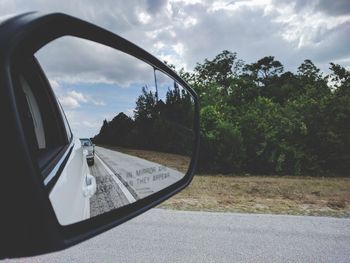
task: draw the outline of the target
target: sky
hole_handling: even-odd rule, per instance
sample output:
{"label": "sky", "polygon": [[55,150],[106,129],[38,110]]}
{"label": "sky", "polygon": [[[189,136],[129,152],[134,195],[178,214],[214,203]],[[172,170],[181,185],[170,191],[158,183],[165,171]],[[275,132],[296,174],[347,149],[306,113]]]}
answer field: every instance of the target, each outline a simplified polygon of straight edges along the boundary
{"label": "sky", "polygon": [[[61,0],[0,0],[0,18],[10,14],[16,14],[28,11],[55,12],[63,12],[101,26],[131,41],[162,60],[191,71],[198,62],[202,63],[206,58],[211,59],[223,50],[229,50],[237,53],[238,58],[250,64],[265,56],[272,55],[283,64],[286,70],[295,71],[304,59],[311,59],[322,71],[327,72],[330,62],[338,63],[350,69],[350,0],[312,0],[308,1],[298,0],[235,0],[231,1],[217,0],[153,0],[129,1],[107,0],[102,1],[90,0],[76,0],[66,1],[63,5]],[[89,42],[79,46],[73,41],[65,41],[52,44],[43,58],[44,70],[47,74],[57,95],[63,106],[73,129],[80,136],[90,136],[98,131],[103,118],[111,119],[117,110],[132,110],[136,94],[140,89],[140,85],[147,83],[152,86],[152,70],[136,62],[130,64],[130,59],[111,59],[113,51]],[[57,56],[60,52],[66,56]],[[44,59],[49,56],[54,59]]]}
{"label": "sky", "polygon": [[[90,41],[69,36],[65,36],[48,44],[39,50],[35,55],[50,82],[55,94],[60,102],[64,110],[73,132],[79,137],[92,137],[98,133],[105,118],[109,121],[113,119],[118,113],[122,112],[133,118],[137,99],[142,91],[142,87],[147,87],[149,91],[155,91],[153,67],[131,56],[106,46]],[[165,78],[163,73],[156,71],[156,75],[160,81]],[[171,86],[170,78],[168,77],[167,86],[161,86],[164,91]]]}
{"label": "sky", "polygon": [[137,99],[141,95],[143,86],[155,93],[155,76],[157,81],[158,93],[158,98],[164,101],[168,89],[172,89],[174,85],[174,80],[158,70],[154,71],[153,67],[142,61],[124,53],[98,43],[70,36],[65,36],[49,43],[34,54],[50,82],[54,92],[64,109],[66,115],[74,134],[78,137],[92,137],[98,133],[105,118],[109,121],[121,112],[133,118]]}

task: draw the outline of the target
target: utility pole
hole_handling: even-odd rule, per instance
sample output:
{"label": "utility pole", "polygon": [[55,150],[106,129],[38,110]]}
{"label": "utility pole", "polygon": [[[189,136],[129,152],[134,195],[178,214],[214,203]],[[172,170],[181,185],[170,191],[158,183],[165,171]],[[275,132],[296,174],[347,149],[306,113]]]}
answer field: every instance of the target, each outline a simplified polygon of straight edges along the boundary
{"label": "utility pole", "polygon": [[156,95],[155,93],[156,97],[156,101],[158,104],[158,89],[157,82],[156,73],[156,69],[157,68],[153,67],[154,73],[154,79],[155,83]]}

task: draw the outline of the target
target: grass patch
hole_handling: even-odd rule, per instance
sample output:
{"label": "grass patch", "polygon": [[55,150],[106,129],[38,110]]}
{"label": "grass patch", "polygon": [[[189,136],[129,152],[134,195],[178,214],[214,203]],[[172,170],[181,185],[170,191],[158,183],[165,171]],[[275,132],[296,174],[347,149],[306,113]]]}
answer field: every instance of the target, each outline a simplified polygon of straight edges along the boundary
{"label": "grass patch", "polygon": [[173,168],[181,172],[186,173],[188,169],[190,163],[191,157],[176,154],[151,151],[147,150],[131,149],[120,147],[115,146],[97,145],[99,146],[110,149],[134,156],[153,162],[166,166]]}
{"label": "grass patch", "polygon": [[262,213],[323,216],[350,217],[350,178],[322,177],[323,178],[311,177],[288,177],[266,176],[234,176],[212,175],[195,176],[189,187],[160,205],[160,207],[172,209],[203,211],[236,212],[251,213]]}
{"label": "grass patch", "polygon": [[[191,184],[181,192],[158,206],[160,207],[170,209],[201,211],[236,212],[245,213],[265,213],[299,215],[332,216],[337,217],[350,217],[350,178],[334,177],[279,176],[238,176],[236,175],[226,176],[218,174],[196,175]],[[127,149],[119,147],[102,146],[138,157],[186,172],[191,158],[175,154],[161,153],[152,151],[131,149]]]}

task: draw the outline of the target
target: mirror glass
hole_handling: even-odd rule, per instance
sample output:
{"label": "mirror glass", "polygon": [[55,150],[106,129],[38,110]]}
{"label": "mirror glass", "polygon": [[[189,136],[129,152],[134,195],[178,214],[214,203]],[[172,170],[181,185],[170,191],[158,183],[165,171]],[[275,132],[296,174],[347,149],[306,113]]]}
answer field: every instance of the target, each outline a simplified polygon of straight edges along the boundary
{"label": "mirror glass", "polygon": [[[48,79],[47,83],[41,80],[40,85],[50,85],[59,103],[59,114],[56,110],[56,116],[49,116],[49,112],[42,109],[40,96],[35,96],[38,83],[23,74],[21,81],[31,112],[38,151],[46,158],[38,158],[39,165],[42,169],[44,183],[49,189],[49,197],[59,221],[63,225],[74,223],[99,215],[145,198],[181,180],[189,168],[194,144],[194,102],[192,96],[181,85],[165,74],[142,61],[112,48],[86,40],[73,37],[63,37],[48,44],[36,53],[33,62],[39,64],[43,72],[33,71],[31,75],[39,74],[37,78]],[[52,143],[46,142],[51,138],[50,129],[46,129],[46,119],[57,119],[57,129],[68,139]],[[54,145],[59,158],[50,158],[49,145]],[[57,174],[56,166],[63,164],[64,169]],[[55,167],[47,172],[48,165]]]}

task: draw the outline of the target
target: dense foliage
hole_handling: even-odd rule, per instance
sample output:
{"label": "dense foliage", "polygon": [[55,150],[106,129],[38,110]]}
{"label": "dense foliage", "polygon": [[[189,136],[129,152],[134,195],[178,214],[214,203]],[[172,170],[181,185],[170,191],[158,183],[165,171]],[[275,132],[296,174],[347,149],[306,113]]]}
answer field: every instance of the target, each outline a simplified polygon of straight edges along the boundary
{"label": "dense foliage", "polygon": [[[201,106],[201,146],[198,172],[227,173],[328,175],[333,174],[347,175],[350,168],[350,72],[338,64],[330,64],[330,74],[325,75],[309,60],[305,60],[294,73],[284,70],[283,64],[271,56],[265,57],[254,63],[246,64],[233,52],[224,51],[211,60],[206,60],[201,64],[197,64],[193,72],[186,72],[182,69],[178,72],[198,93]],[[144,88],[136,103],[135,116],[134,120],[121,113],[110,122],[105,121],[99,134],[95,138],[96,142],[189,154],[191,142],[188,130],[180,127],[190,127],[192,118],[190,98],[176,88],[168,92],[166,102],[156,103],[156,95]],[[178,116],[172,116],[173,112],[178,112]],[[181,125],[173,126],[179,121]]]}
{"label": "dense foliage", "polygon": [[350,168],[350,72],[339,65],[331,63],[330,68],[331,73],[324,76],[316,66],[309,60],[305,60],[298,68],[296,73],[285,72],[282,63],[271,56],[265,57],[252,64],[246,64],[237,58],[236,53],[224,51],[211,60],[205,60],[203,64],[198,64],[192,73],[179,72],[194,87],[200,97],[201,105],[201,123],[202,145],[199,167],[200,172],[244,173],[263,174],[307,174],[311,175],[338,174],[348,175]]}
{"label": "dense foliage", "polygon": [[137,99],[133,118],[129,117],[125,113],[121,112],[109,122],[105,119],[98,135],[93,138],[94,142],[100,144],[140,149],[144,149],[188,155],[192,155],[193,142],[194,138],[193,131],[193,106],[192,99],[189,93],[182,89],[175,83],[173,87],[169,88],[166,94],[165,101],[159,100],[156,93],[148,90],[147,86],[143,87],[140,95]]}

